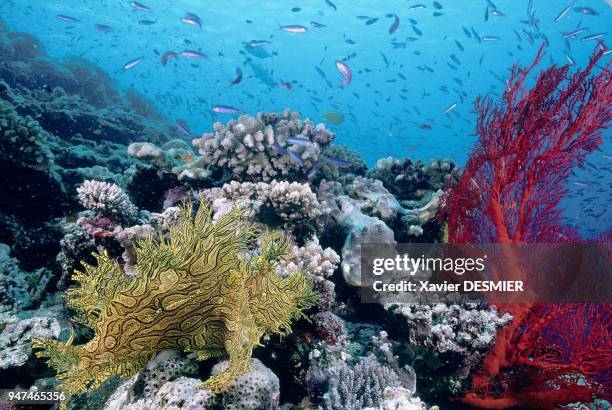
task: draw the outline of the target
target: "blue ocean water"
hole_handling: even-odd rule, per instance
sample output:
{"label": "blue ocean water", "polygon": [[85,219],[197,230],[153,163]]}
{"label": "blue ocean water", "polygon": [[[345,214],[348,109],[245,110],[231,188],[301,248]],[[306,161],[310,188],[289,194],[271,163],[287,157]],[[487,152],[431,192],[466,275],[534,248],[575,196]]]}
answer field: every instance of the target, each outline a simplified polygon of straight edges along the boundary
{"label": "blue ocean water", "polygon": [[[583,68],[600,39],[609,43],[606,35],[612,21],[612,9],[606,1],[534,0],[451,0],[428,1],[380,0],[333,0],[252,1],[142,0],[151,11],[140,10],[128,1],[60,0],[1,0],[0,15],[11,30],[28,32],[38,37],[52,57],[81,56],[100,66],[123,86],[134,88],[152,100],[171,119],[184,119],[196,134],[210,130],[214,121],[226,122],[232,115],[214,113],[212,107],[219,105],[234,107],[245,114],[290,108],[318,122],[330,111],[344,122],[328,126],[337,133],[337,142],[359,151],[370,165],[387,156],[421,158],[447,157],[463,165],[475,140],[472,104],[476,96],[488,94],[495,98],[502,93],[509,69],[514,63],[530,64],[542,42],[547,42],[547,55],[539,67],[571,63]],[[564,205],[569,223],[580,227],[588,236],[611,229],[612,171],[611,135],[608,130],[602,150],[592,155],[586,169],[577,171],[570,184],[571,192]],[[160,55],[168,51],[194,50],[209,56],[205,59],[171,58],[166,66],[161,65]],[[350,86],[340,87],[342,78],[334,63],[342,59],[354,73]],[[305,33],[288,33],[279,28],[284,25],[302,25],[308,29]],[[180,21],[191,13],[201,17],[201,27]],[[245,77],[237,86],[230,86],[239,67]],[[562,34],[585,28],[576,38],[565,39]],[[142,57],[141,63],[126,71],[124,64]],[[584,41],[587,36],[602,33],[599,39]],[[391,34],[390,30],[397,17],[400,26]],[[58,15],[69,16],[77,21],[58,20]],[[109,30],[96,29],[95,24],[108,26]],[[254,41],[265,41],[264,45],[248,45]],[[454,103],[457,107],[444,114]],[[291,84],[290,91],[281,84]]]}

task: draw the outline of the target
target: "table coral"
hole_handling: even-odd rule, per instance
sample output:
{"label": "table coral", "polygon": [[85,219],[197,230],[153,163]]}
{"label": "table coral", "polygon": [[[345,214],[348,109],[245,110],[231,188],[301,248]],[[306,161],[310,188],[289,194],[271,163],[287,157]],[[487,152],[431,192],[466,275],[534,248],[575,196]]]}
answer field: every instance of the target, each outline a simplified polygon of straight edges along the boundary
{"label": "table coral", "polygon": [[[57,370],[62,389],[69,394],[94,389],[112,375],[132,376],[161,351],[167,349],[180,349],[194,353],[199,361],[229,353],[230,365],[221,373],[212,377],[200,386],[218,392],[226,390],[236,378],[250,369],[252,351],[264,335],[289,333],[291,320],[302,316],[304,310],[312,305],[316,299],[310,283],[302,271],[281,279],[275,272],[278,260],[287,254],[288,246],[280,232],[273,231],[261,236],[254,226],[244,221],[244,213],[238,207],[213,224],[209,207],[202,197],[195,217],[191,205],[182,207],[179,223],[170,230],[169,239],[149,237],[137,244],[137,275],[128,279],[117,262],[104,253],[97,255],[97,266],[85,265],[84,272],[77,273],[74,278],[80,286],[65,292],[68,303],[76,312],[75,320],[95,330],[94,338],[83,345],[73,345],[50,339],[33,341],[33,346],[42,350],[36,353],[40,357],[49,357],[48,363]],[[249,245],[257,239],[262,243],[259,253],[246,259],[241,256]]]}

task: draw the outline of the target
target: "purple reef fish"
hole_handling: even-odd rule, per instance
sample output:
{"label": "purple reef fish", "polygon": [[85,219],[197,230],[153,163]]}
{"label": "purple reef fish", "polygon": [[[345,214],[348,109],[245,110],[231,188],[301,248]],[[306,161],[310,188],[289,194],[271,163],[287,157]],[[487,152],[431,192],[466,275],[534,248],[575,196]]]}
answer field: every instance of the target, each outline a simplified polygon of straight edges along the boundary
{"label": "purple reef fish", "polygon": [[400,25],[400,21],[398,16],[397,15],[389,14],[388,17],[392,17],[394,18],[394,22],[393,23],[388,30],[389,34],[392,34],[396,32]]}
{"label": "purple reef fish", "polygon": [[304,162],[302,158],[297,154],[294,152],[290,150],[287,150],[288,155],[292,161],[299,165],[300,166],[304,166]]}
{"label": "purple reef fish", "polygon": [[57,19],[62,20],[60,21],[71,22],[78,22],[79,20],[73,17],[65,15],[60,15],[62,14],[58,15],[57,14]]}
{"label": "purple reef fish", "polygon": [[314,178],[320,169],[321,168],[321,164],[322,163],[318,162],[306,173],[306,177],[309,179],[310,179]]}
{"label": "purple reef fish", "polygon": [[169,59],[178,57],[177,56],[177,53],[176,53],[172,51],[166,51],[161,57],[161,62],[163,66],[167,66],[166,65]]}
{"label": "purple reef fish", "polygon": [[185,17],[181,19],[181,22],[199,27],[200,28],[202,27],[202,23],[200,17],[192,13],[186,13]]}
{"label": "purple reef fish", "polygon": [[273,150],[278,154],[281,155],[285,155],[287,154],[287,150],[276,142],[275,141],[272,145]]}
{"label": "purple reef fish", "polygon": [[345,87],[349,85],[351,83],[352,79],[352,73],[349,67],[343,62],[339,60],[337,61],[336,62],[336,67],[340,73],[341,73],[344,78],[344,80],[340,85],[341,87]]}
{"label": "purple reef fish", "polygon": [[199,52],[191,50],[185,50],[181,52],[181,55],[186,58],[199,59],[204,58],[208,58],[208,56]]}
{"label": "purple reef fish", "polygon": [[109,26],[102,24],[96,24],[95,27],[96,29],[104,32],[108,32],[112,31],[112,28]]}
{"label": "purple reef fish", "polygon": [[285,139],[287,140],[286,141],[292,144],[302,146],[308,146],[312,144],[311,142],[308,138],[298,137],[289,137]]}

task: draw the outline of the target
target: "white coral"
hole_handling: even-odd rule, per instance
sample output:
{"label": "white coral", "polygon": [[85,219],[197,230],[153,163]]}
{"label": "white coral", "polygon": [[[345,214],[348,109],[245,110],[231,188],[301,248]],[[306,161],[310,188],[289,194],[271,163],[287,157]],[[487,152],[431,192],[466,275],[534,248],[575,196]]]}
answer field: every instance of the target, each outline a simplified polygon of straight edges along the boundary
{"label": "white coral", "polygon": [[331,276],[340,262],[340,256],[331,248],[324,249],[320,246],[318,238],[315,238],[302,247],[294,246],[291,251],[290,257],[284,259],[279,262],[277,270],[283,276],[289,276],[294,273],[303,270],[307,276],[321,278]]}
{"label": "white coral", "polygon": [[283,223],[294,223],[313,219],[321,215],[321,206],[308,184],[292,183],[274,180],[269,183],[261,182],[257,183],[232,181],[219,188],[208,189],[203,192],[207,200],[211,202],[216,219],[227,213],[235,206],[240,206],[253,216],[257,214],[265,208],[272,210]]}
{"label": "white coral", "polygon": [[82,205],[86,208],[99,213],[112,219],[119,219],[132,220],[137,214],[138,210],[132,203],[126,193],[117,184],[93,180],[85,180],[82,185],[77,188],[78,196]]}

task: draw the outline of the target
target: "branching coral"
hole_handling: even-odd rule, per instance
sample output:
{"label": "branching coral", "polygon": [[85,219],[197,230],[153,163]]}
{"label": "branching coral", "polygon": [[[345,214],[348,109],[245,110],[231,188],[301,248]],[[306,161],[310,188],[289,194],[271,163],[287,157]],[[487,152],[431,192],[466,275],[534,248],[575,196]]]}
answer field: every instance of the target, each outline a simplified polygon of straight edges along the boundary
{"label": "branching coral", "polygon": [[205,134],[200,138],[193,141],[194,147],[198,149],[204,162],[210,166],[229,169],[233,177],[238,180],[267,181],[277,178],[292,176],[296,179],[305,179],[304,174],[319,162],[323,149],[333,141],[335,135],[320,124],[316,126],[309,120],[302,121],[298,113],[287,110],[281,114],[273,113],[259,113],[256,118],[248,115],[242,115],[236,120],[232,120],[225,126],[220,123],[215,123],[214,132]]}
{"label": "branching coral", "polygon": [[401,384],[399,377],[393,370],[380,364],[373,355],[363,358],[353,367],[343,364],[340,367],[331,369],[332,374],[329,379],[329,392],[325,398],[325,408],[329,410],[353,410],[362,409],[366,407],[377,407],[382,400],[382,393],[386,387],[399,387]]}
{"label": "branching coral", "polygon": [[[200,386],[218,392],[227,389],[237,377],[250,369],[252,350],[266,334],[288,334],[291,320],[302,315],[303,310],[311,306],[315,298],[310,282],[301,271],[283,279],[275,273],[277,261],[288,253],[288,246],[280,232],[259,235],[254,226],[242,220],[244,213],[237,207],[213,224],[209,206],[202,200],[194,217],[191,204],[182,208],[178,225],[170,228],[169,239],[150,237],[136,244],[137,274],[129,279],[122,271],[120,265],[105,253],[97,255],[97,266],[85,265],[85,269],[74,277],[79,286],[66,291],[67,302],[77,313],[75,320],[94,329],[94,338],[84,345],[75,346],[54,340],[40,340],[33,342],[39,357],[49,357],[48,363],[58,371],[58,379],[62,381],[62,389],[70,394],[95,388],[112,375],[119,374],[127,377],[133,375],[162,350],[177,349],[195,353],[199,361],[229,353],[229,367]],[[259,237],[261,244],[260,252],[248,259],[242,257],[247,246]]]}
{"label": "branching coral", "polygon": [[77,188],[78,196],[81,203],[85,208],[95,211],[102,215],[110,218],[114,220],[132,220],[137,214],[138,210],[132,203],[127,195],[120,187],[113,183],[91,180],[85,180],[81,186]]}

